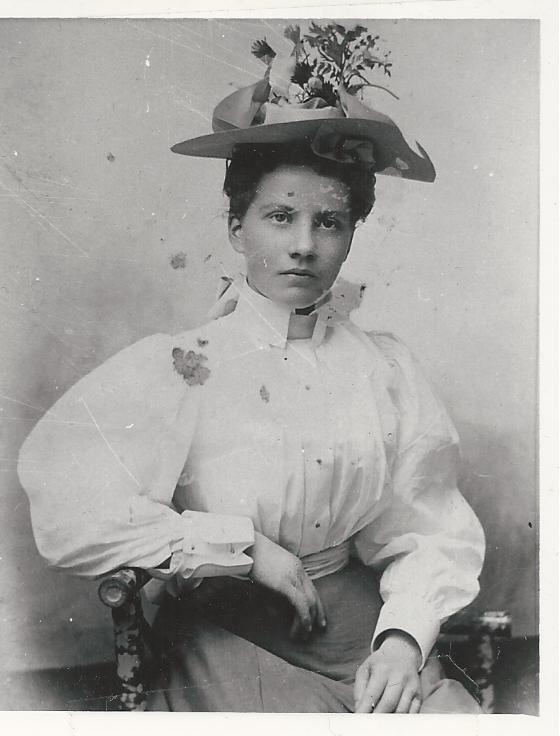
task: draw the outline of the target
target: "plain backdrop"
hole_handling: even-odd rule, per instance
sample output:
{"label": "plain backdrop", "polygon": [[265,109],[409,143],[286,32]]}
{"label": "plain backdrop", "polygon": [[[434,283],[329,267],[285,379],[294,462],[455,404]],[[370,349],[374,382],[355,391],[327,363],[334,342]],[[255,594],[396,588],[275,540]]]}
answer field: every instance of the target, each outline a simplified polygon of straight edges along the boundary
{"label": "plain backdrop", "polygon": [[[119,349],[150,333],[181,331],[204,321],[224,274],[235,274],[242,266],[227,244],[222,162],[181,157],[169,152],[172,143],[209,132],[212,107],[227,93],[262,76],[264,68],[250,53],[251,41],[264,37],[277,46],[286,22],[279,20],[5,20],[0,20],[1,99],[0,136],[0,404],[2,513],[0,517],[0,661],[7,672],[108,660],[112,655],[110,614],[97,600],[95,582],[74,579],[46,568],[33,543],[27,500],[17,481],[15,466],[19,445],[43,412],[75,381]],[[375,209],[356,237],[341,283],[348,290],[366,286],[354,318],[363,328],[392,330],[410,345],[444,398],[463,440],[462,490],[482,521],[489,548],[476,609],[507,609],[512,613],[515,634],[530,635],[537,631],[537,473],[536,400],[538,216],[538,22],[522,20],[364,20],[392,52],[394,66],[390,86],[400,97],[398,120],[429,151],[439,175],[433,186],[379,175]]]}

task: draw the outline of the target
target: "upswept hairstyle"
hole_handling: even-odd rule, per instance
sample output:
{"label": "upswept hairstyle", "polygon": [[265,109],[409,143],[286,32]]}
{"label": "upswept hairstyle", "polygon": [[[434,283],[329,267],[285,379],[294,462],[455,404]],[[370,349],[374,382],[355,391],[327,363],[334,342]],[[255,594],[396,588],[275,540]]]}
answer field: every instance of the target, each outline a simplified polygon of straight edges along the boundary
{"label": "upswept hairstyle", "polygon": [[226,163],[226,172],[223,190],[225,195],[229,198],[229,215],[242,220],[256,193],[258,185],[263,176],[272,172],[280,166],[291,165],[310,168],[317,174],[338,179],[347,186],[350,194],[350,211],[354,223],[365,219],[372,209],[375,199],[375,174],[372,168],[361,164],[343,163],[316,155],[307,143],[284,144],[239,144],[235,146],[231,160]]}

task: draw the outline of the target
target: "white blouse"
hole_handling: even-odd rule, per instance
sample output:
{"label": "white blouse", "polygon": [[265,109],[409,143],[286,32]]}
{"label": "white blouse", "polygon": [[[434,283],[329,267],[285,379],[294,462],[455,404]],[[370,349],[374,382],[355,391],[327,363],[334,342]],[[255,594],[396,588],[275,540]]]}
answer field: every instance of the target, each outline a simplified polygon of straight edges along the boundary
{"label": "white blouse", "polygon": [[[221,299],[221,312],[234,311],[199,328],[174,336],[152,335],[122,351],[80,381],[59,400],[32,431],[20,454],[19,476],[30,497],[33,526],[39,550],[52,565],[93,577],[124,565],[144,566],[161,579],[247,573],[252,561],[245,551],[252,544],[254,528],[300,557],[317,562],[316,552],[348,548],[365,563],[382,570],[380,590],[384,603],[372,641],[388,629],[403,629],[417,640],[425,660],[444,620],[476,597],[485,541],[478,520],[456,487],[458,438],[449,418],[405,346],[391,335],[380,333],[366,335],[327,304],[320,308],[311,340],[287,340],[290,310],[253,292],[243,281],[236,281]],[[308,566],[312,577],[330,571],[328,563]],[[169,571],[157,569],[171,555]]]}

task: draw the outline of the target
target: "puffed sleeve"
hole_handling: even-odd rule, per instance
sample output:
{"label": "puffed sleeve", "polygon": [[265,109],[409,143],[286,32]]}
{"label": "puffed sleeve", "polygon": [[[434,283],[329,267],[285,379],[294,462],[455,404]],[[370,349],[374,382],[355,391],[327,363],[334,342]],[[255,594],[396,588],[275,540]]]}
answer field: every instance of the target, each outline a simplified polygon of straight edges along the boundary
{"label": "puffed sleeve", "polygon": [[172,497],[187,456],[196,423],[202,380],[188,383],[174,368],[174,339],[168,335],[156,335],[144,339],[118,353],[71,388],[41,419],[22,446],[18,467],[19,478],[30,499],[32,525],[39,552],[52,565],[83,576],[96,576],[126,565],[150,569],[157,575],[159,566],[171,556],[171,564],[160,576],[178,573],[187,577],[248,573],[252,562],[244,552],[253,542],[253,525],[249,518],[187,512],[180,514],[172,507]]}
{"label": "puffed sleeve", "polygon": [[435,642],[442,622],[471,602],[479,591],[478,579],[484,559],[484,535],[478,519],[457,488],[459,450],[457,433],[443,406],[406,347],[390,335],[377,334],[370,336],[387,361],[391,378],[388,392],[397,414],[397,447],[390,472],[389,498],[383,511],[374,521],[359,532],[355,539],[356,552],[362,561],[381,570],[380,592],[384,602],[373,637],[374,650],[386,630],[397,629],[410,633],[420,647],[423,665]]}

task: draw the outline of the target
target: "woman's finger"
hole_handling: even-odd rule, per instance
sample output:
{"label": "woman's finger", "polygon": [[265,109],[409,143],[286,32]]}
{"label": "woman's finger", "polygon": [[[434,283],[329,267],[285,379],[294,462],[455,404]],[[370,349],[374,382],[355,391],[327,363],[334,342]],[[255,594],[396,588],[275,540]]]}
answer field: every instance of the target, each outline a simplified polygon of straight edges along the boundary
{"label": "woman's finger", "polygon": [[394,713],[403,694],[403,687],[402,682],[389,680],[387,683],[381,698],[377,702],[373,711],[375,713]]}
{"label": "woman's finger", "polygon": [[317,616],[319,627],[323,630],[325,630],[327,625],[327,621],[325,609],[321,599],[314,585],[313,587],[315,592],[317,605]]}
{"label": "woman's finger", "polygon": [[305,587],[310,605],[310,611],[312,616],[313,622],[319,629],[324,630],[326,627],[327,621],[324,607],[316,588],[311,580],[306,575]]}
{"label": "woman's finger", "polygon": [[422,703],[421,699],[418,695],[413,698],[410,706],[409,713],[413,714],[417,714],[420,711]]}
{"label": "woman's finger", "polygon": [[417,696],[417,692],[416,688],[408,687],[403,692],[400,699],[395,712],[398,713],[409,713],[413,701]]}
{"label": "woman's finger", "polygon": [[368,682],[360,699],[355,708],[355,713],[371,713],[382,696],[384,692],[387,682],[386,676],[381,672],[373,670],[370,675]]}
{"label": "woman's finger", "polygon": [[312,626],[318,621],[317,612],[317,595],[314,587],[310,580],[304,572],[301,582],[302,589],[308,608],[311,619]]}
{"label": "woman's finger", "polygon": [[301,632],[303,635],[311,633],[312,627],[312,620],[307,600],[303,592],[294,587],[290,596],[290,600],[296,611],[296,620],[293,625],[290,634],[293,638],[297,637]]}
{"label": "woman's finger", "polygon": [[314,622],[320,628],[325,628],[326,624],[326,618],[323,605],[315,586],[309,577],[304,573],[305,577],[304,581],[305,589],[310,601],[310,605]]}
{"label": "woman's finger", "polygon": [[355,708],[362,699],[370,677],[370,669],[367,661],[358,667],[356,674],[354,685],[354,696]]}

